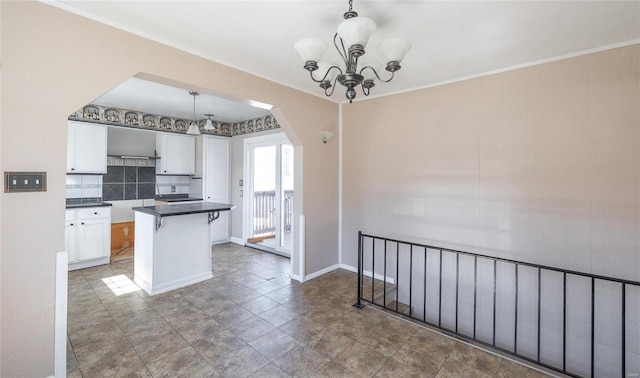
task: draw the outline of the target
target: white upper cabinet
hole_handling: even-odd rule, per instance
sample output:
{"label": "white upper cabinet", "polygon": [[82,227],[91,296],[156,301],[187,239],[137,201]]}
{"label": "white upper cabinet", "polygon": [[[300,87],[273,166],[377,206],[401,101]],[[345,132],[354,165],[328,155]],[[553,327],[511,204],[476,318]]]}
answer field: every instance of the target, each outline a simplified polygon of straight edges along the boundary
{"label": "white upper cabinet", "polygon": [[67,159],[67,173],[79,173],[102,174],[107,172],[107,126],[81,122],[68,121]]}
{"label": "white upper cabinet", "polygon": [[156,174],[165,175],[195,175],[195,137],[187,135],[183,135],[166,133],[158,133],[156,136],[156,149],[160,158],[156,164]]}

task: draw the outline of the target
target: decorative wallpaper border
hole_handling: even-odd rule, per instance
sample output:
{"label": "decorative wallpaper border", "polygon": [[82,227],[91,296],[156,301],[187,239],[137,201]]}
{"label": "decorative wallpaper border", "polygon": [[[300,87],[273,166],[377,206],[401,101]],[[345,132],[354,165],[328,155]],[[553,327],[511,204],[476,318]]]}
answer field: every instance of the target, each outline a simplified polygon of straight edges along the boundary
{"label": "decorative wallpaper border", "polygon": [[[68,120],[96,123],[142,129],[185,134],[191,121],[183,119],[134,111],[130,110],[106,107],[98,105],[90,104],[68,116]],[[212,135],[229,136],[241,135],[273,129],[281,128],[272,114],[266,116],[234,123],[224,123],[212,120],[214,130],[204,130],[207,119],[196,120],[202,134]]]}

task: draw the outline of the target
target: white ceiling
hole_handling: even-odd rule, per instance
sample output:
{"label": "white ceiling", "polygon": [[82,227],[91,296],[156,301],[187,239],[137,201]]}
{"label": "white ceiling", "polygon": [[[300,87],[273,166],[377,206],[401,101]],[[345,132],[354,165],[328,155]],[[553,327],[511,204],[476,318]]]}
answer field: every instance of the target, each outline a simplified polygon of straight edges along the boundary
{"label": "white ceiling", "polygon": [[[191,120],[194,113],[194,97],[189,94],[189,90],[133,77],[113,89],[92,102],[93,104],[130,110]],[[195,97],[195,120],[205,119],[204,113],[214,114],[210,119],[225,123],[232,123],[257,118],[270,114],[270,106],[262,105],[258,107],[208,94],[200,93]]]}
{"label": "white ceiling", "polygon": [[[372,91],[372,97],[411,90],[606,48],[640,42],[640,1],[355,1],[353,7],[360,15],[373,19],[379,27],[368,46],[362,61],[377,60],[376,44],[386,37],[405,37],[413,44],[393,82],[378,84]],[[77,1],[57,0],[50,4],[270,80],[323,97],[322,92],[302,68],[303,63],[293,48],[294,42],[303,37],[321,37],[331,46],[324,59],[338,63],[339,59],[332,46],[332,37],[348,6],[346,1]],[[344,89],[338,88],[330,100],[345,103]],[[358,89],[357,100],[364,97]]]}

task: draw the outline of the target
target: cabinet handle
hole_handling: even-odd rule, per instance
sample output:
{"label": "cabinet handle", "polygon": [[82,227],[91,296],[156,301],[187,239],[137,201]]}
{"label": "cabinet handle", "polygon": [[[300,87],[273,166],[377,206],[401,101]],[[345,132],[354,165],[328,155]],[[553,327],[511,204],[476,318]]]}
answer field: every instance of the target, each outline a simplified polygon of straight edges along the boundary
{"label": "cabinet handle", "polygon": [[72,223],[70,223],[70,226],[74,226],[74,224]]}
{"label": "cabinet handle", "polygon": [[94,212],[94,215],[98,215],[98,212]]}
{"label": "cabinet handle", "polygon": [[71,168],[72,171],[76,169],[75,168]]}
{"label": "cabinet handle", "polygon": [[82,222],[81,221],[81,225],[84,225],[86,223]]}

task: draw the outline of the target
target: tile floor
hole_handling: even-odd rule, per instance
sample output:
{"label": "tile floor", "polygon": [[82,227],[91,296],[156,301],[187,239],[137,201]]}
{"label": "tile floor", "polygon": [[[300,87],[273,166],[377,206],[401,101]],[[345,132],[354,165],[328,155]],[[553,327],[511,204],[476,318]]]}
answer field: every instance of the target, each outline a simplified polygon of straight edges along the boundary
{"label": "tile floor", "polygon": [[214,279],[152,297],[137,288],[133,282],[133,261],[129,260],[69,273],[68,348],[68,377],[373,377],[542,377],[543,374],[485,352],[372,308],[358,310],[353,307],[356,275],[341,269],[302,284],[289,280],[289,259],[231,244],[213,247]]}

